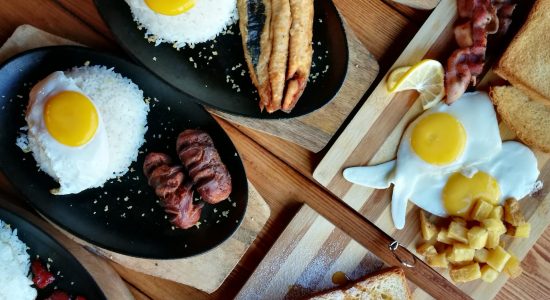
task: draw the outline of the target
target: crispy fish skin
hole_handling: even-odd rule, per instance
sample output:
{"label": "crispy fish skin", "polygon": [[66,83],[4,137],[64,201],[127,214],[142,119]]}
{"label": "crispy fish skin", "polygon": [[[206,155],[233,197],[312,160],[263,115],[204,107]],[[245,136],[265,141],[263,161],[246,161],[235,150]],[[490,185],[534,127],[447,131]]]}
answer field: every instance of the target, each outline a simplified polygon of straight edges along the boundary
{"label": "crispy fish skin", "polygon": [[282,107],[282,111],[289,112],[292,110],[305,89],[310,72],[312,61],[312,44],[313,32],[314,4],[314,0],[290,0],[290,6],[292,21],[290,32],[289,53],[288,66],[286,78],[287,82],[287,87],[285,96]]}
{"label": "crispy fish skin", "polygon": [[237,3],[239,14],[239,25],[241,33],[245,59],[247,63],[251,79],[258,91],[260,99],[260,109],[263,110],[271,100],[271,88],[269,80],[269,62],[271,54],[271,40],[270,36],[271,10],[271,0],[238,0]]}
{"label": "crispy fish skin", "polygon": [[289,47],[290,29],[292,20],[291,16],[289,0],[272,0],[271,5],[272,12],[271,27],[272,51],[269,64],[269,77],[271,86],[272,94],[271,102],[267,106],[267,111],[271,113],[280,109],[282,104],[282,100],[285,87],[287,65],[289,52],[288,53]]}

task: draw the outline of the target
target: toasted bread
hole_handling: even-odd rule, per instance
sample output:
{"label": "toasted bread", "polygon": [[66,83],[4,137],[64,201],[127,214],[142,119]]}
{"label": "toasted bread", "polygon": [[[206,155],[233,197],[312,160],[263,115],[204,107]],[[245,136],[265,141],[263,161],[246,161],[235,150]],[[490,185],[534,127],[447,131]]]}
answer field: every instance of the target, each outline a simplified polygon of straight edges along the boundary
{"label": "toasted bread", "polygon": [[519,32],[514,38],[499,61],[494,69],[495,73],[507,80],[514,86],[522,90],[529,95],[530,98],[545,103],[550,104],[550,17],[550,0],[537,0],[530,13],[527,20]]}
{"label": "toasted bread", "polygon": [[374,299],[411,299],[411,294],[403,270],[396,267],[371,275],[370,275],[345,288],[331,290],[322,294],[315,296],[309,299],[321,300],[324,299],[335,299],[350,300],[359,299],[363,300]]}
{"label": "toasted bread", "polygon": [[490,88],[490,97],[503,121],[509,127],[514,131],[520,140],[533,148],[546,152],[550,152],[550,106],[537,101],[531,100],[528,95],[518,88],[511,86],[498,86]]}

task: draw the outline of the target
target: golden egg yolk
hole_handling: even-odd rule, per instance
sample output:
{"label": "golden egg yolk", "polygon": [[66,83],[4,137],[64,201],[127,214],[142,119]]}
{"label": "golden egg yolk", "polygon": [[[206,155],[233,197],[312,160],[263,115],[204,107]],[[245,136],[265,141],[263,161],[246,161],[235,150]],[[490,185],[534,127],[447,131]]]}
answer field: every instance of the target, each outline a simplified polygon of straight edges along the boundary
{"label": "golden egg yolk", "polygon": [[482,199],[492,204],[497,205],[500,198],[500,189],[498,183],[495,178],[484,172],[478,172],[471,178],[469,178],[460,173],[454,173],[448,180],[442,192],[442,197],[445,209],[449,215],[455,216],[459,216],[464,218],[468,218],[468,214],[477,199]]}
{"label": "golden egg yolk", "polygon": [[413,150],[420,158],[428,163],[436,165],[446,165],[456,160],[462,153],[464,149],[466,141],[466,132],[463,126],[456,118],[449,114],[445,113],[435,113],[427,116],[418,122],[418,123],[413,129],[410,142]]}
{"label": "golden egg yolk", "polygon": [[93,137],[98,127],[99,118],[97,110],[89,98],[79,92],[71,91],[64,91],[54,95],[48,99],[45,105],[43,115],[46,127],[51,136],[63,145],[75,147],[83,145],[90,141]]}
{"label": "golden egg yolk", "polygon": [[160,14],[172,16],[178,15],[184,13],[188,11],[195,6],[195,0],[145,0],[145,2],[150,9]]}

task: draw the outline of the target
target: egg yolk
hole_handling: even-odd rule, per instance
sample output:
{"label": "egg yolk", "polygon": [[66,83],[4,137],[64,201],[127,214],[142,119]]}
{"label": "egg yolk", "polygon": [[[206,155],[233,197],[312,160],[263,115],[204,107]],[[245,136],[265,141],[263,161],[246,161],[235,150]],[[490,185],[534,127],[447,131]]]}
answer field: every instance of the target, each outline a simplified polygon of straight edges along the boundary
{"label": "egg yolk", "polygon": [[477,199],[482,199],[492,204],[497,205],[500,198],[500,189],[498,183],[495,178],[484,172],[478,172],[471,178],[469,178],[460,173],[454,173],[448,180],[442,192],[442,197],[446,211],[449,215],[467,218],[469,212]]}
{"label": "egg yolk", "polygon": [[410,142],[413,150],[420,158],[428,163],[436,165],[446,165],[456,160],[462,153],[464,149],[466,141],[466,133],[464,128],[458,120],[450,114],[444,113],[435,113],[427,116],[418,122],[418,123],[413,129]]}
{"label": "egg yolk", "polygon": [[178,15],[184,13],[188,11],[195,6],[195,0],[145,0],[145,2],[149,8],[156,12],[160,14],[172,16]]}
{"label": "egg yolk", "polygon": [[51,136],[63,145],[75,147],[83,145],[90,141],[94,136],[98,126],[99,118],[97,110],[89,98],[79,92],[71,91],[63,91],[49,98],[45,105],[43,115],[46,127]]}

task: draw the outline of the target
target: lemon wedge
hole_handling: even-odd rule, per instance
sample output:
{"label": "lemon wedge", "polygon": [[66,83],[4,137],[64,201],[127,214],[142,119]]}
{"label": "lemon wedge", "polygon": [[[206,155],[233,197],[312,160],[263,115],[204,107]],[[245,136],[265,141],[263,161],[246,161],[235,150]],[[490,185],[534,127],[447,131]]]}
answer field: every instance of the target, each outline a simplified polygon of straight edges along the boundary
{"label": "lemon wedge", "polygon": [[388,92],[392,93],[407,90],[417,90],[420,94],[419,98],[424,109],[428,109],[432,107],[443,99],[445,95],[444,82],[444,69],[440,62],[429,59],[425,59],[412,66],[399,67],[390,73],[386,81],[386,85]]}

